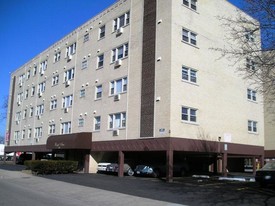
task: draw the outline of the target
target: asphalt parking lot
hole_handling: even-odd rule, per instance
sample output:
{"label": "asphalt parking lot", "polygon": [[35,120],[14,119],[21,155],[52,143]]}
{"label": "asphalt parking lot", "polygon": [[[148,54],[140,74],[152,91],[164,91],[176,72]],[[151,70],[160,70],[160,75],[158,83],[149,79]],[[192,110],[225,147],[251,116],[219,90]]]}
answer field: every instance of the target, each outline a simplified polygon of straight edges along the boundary
{"label": "asphalt parking lot", "polygon": [[[116,176],[104,174],[79,174],[48,175],[40,176],[38,177],[89,187],[135,196],[168,202],[173,204],[188,205],[247,205],[251,206],[255,205],[275,205],[275,188],[272,186],[265,188],[261,188],[254,182],[226,181],[225,180],[221,181],[215,178],[206,179],[202,178],[194,178],[190,177],[182,178],[175,178],[173,183],[168,183],[161,179],[142,177],[127,177],[120,178]],[[4,165],[0,164],[0,169],[15,171],[20,171],[24,169],[24,166],[18,165]]]}

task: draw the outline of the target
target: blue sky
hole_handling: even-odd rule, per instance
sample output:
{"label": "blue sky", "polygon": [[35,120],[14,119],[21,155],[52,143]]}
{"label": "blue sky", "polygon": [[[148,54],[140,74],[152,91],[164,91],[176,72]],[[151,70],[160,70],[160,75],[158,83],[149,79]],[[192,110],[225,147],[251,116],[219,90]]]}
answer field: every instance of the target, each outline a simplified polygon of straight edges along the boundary
{"label": "blue sky", "polygon": [[[1,47],[0,52],[0,69],[1,73],[0,78],[0,112],[2,113],[3,98],[9,94],[9,89],[10,73],[14,71],[54,43],[60,39],[115,2],[117,0],[0,0],[0,43]],[[0,135],[4,135],[6,123],[5,121],[0,121]],[[243,4],[243,0],[228,0],[239,7]]]}

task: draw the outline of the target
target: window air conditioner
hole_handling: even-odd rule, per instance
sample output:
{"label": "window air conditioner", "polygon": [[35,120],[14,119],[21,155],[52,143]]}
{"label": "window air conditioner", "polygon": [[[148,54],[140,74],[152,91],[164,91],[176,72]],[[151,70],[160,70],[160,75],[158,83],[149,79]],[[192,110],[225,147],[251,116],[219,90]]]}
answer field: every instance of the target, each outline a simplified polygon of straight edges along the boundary
{"label": "window air conditioner", "polygon": [[68,87],[70,84],[70,80],[69,80],[65,82],[65,86]]}
{"label": "window air conditioner", "polygon": [[115,96],[114,94],[114,101],[119,101],[120,99],[120,94],[116,94]]}
{"label": "window air conditioner", "polygon": [[16,120],[16,125],[19,125],[19,120]]}
{"label": "window air conditioner", "polygon": [[119,134],[119,130],[113,130],[113,136],[118,136]]}
{"label": "window air conditioner", "polygon": [[45,71],[42,69],[40,73],[41,76],[44,75]]}
{"label": "window air conditioner", "polygon": [[23,83],[21,81],[19,84],[19,87],[22,87]]}
{"label": "window air conditioner", "polygon": [[39,121],[41,119],[41,115],[38,115],[37,118]]}
{"label": "window air conditioner", "polygon": [[42,97],[42,92],[39,92],[38,95],[39,98]]}
{"label": "window air conditioner", "polygon": [[17,144],[18,142],[18,140],[14,140],[14,143]]}
{"label": "window air conditioner", "polygon": [[115,62],[114,66],[116,67],[120,67],[122,65],[122,61],[123,60],[119,59],[116,61]]}
{"label": "window air conditioner", "polygon": [[17,104],[19,107],[21,105],[21,101],[18,101]]}
{"label": "window air conditioner", "polygon": [[121,26],[118,30],[117,28],[116,35],[121,35],[123,32],[123,28]]}
{"label": "window air conditioner", "polygon": [[64,111],[64,113],[68,113],[69,112],[69,108],[65,108]]}
{"label": "window air conditioner", "polygon": [[68,55],[67,60],[68,61],[72,60],[72,55]]}

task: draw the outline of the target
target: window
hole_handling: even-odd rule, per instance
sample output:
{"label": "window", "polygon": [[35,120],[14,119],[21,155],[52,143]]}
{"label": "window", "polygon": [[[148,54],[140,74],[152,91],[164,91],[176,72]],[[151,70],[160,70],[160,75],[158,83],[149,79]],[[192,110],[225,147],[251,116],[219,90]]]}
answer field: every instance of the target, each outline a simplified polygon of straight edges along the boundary
{"label": "window", "polygon": [[246,61],[246,68],[250,71],[255,71],[256,67],[256,63],[250,58],[247,58]]}
{"label": "window", "polygon": [[33,110],[34,112],[33,107],[30,107],[29,110],[29,117],[32,117],[33,115]]}
{"label": "window", "polygon": [[246,40],[250,42],[254,42],[255,40],[255,36],[253,32],[253,31],[246,29],[245,30],[245,36]]}
{"label": "window", "polygon": [[18,81],[19,86],[22,86],[23,83],[25,78],[25,74],[23,74],[19,76],[19,83]]}
{"label": "window", "polygon": [[189,122],[197,122],[197,109],[190,108],[186,107],[182,107],[182,115],[181,120]]}
{"label": "window", "polygon": [[88,41],[89,41],[89,33],[88,33],[84,35],[83,42],[84,43]]}
{"label": "window", "polygon": [[42,105],[38,105],[36,108],[36,116],[41,115],[44,113],[44,104],[40,104]]}
{"label": "window", "polygon": [[41,73],[47,69],[47,60],[44,61],[40,63],[39,72]]}
{"label": "window", "polygon": [[101,99],[102,95],[102,85],[98,85],[100,86],[96,86],[96,97],[94,98],[98,99]]}
{"label": "window", "polygon": [[25,130],[22,130],[21,138],[24,139],[25,139]]}
{"label": "window", "polygon": [[15,119],[16,121],[20,121],[21,119],[21,112],[17,112],[15,115]]}
{"label": "window", "polygon": [[183,41],[193,45],[197,45],[197,34],[186,29],[182,29],[182,39]]}
{"label": "window", "polygon": [[37,72],[37,66],[34,66],[33,71],[33,76],[35,76]]}
{"label": "window", "polygon": [[83,127],[84,125],[84,119],[83,118],[79,118],[78,121],[78,127]]}
{"label": "window", "polygon": [[113,31],[115,31],[121,27],[122,27],[129,24],[130,18],[130,12],[128,12],[124,14],[117,18],[113,20]]}
{"label": "window", "polygon": [[34,96],[35,92],[35,86],[33,86],[31,90],[31,96]]}
{"label": "window", "polygon": [[125,44],[120,46],[112,50],[112,62],[115,62],[116,60],[124,58],[128,56],[128,43]]}
{"label": "window", "polygon": [[182,67],[182,80],[183,80],[195,83],[197,82],[197,71],[187,67],[183,66]]}
{"label": "window", "polygon": [[85,89],[81,89],[80,92],[80,98],[85,97]]}
{"label": "window", "polygon": [[99,39],[103,38],[104,36],[105,38],[105,25],[99,28]]}
{"label": "window", "polygon": [[85,59],[82,63],[82,69],[86,69],[88,66],[88,61],[86,60]]}
{"label": "window", "polygon": [[25,99],[29,98],[28,97],[29,90],[27,88],[25,91]]}
{"label": "window", "polygon": [[113,114],[109,115],[109,129],[125,128],[126,126],[126,113],[115,113],[117,114]]}
{"label": "window", "polygon": [[62,108],[66,108],[72,106],[73,100],[73,95],[68,95],[70,96],[63,97],[62,100]]}
{"label": "window", "polygon": [[194,10],[197,10],[197,0],[183,0],[183,4],[188,7]]}
{"label": "window", "polygon": [[257,122],[255,121],[248,120],[248,131],[250,132],[257,133]]}
{"label": "window", "polygon": [[72,44],[66,48],[66,56],[64,57],[69,57],[69,56],[74,54],[76,51],[76,42]]}
{"label": "window", "polygon": [[56,128],[55,124],[51,124],[50,126],[49,124],[49,134],[55,134]]}
{"label": "window", "polygon": [[23,92],[19,93],[17,95],[17,102],[19,106],[22,102],[23,100]]}
{"label": "window", "polygon": [[27,79],[29,79],[31,75],[31,71],[29,69],[27,72]]}
{"label": "window", "polygon": [[74,68],[70,69],[64,72],[64,80],[66,83],[66,81],[74,79]]}
{"label": "window", "polygon": [[15,131],[14,134],[14,140],[18,140],[20,137],[20,131]]}
{"label": "window", "polygon": [[98,56],[97,59],[97,68],[99,68],[103,67],[104,61],[104,54],[102,54]]}
{"label": "window", "polygon": [[51,100],[50,105],[50,110],[53,110],[57,108],[57,100],[55,99],[56,100]]}
{"label": "window", "polygon": [[54,54],[54,63],[60,61],[61,57],[61,52],[58,52]]}
{"label": "window", "polygon": [[52,86],[58,85],[59,81],[59,75],[55,75],[57,76],[53,76],[52,79]]}
{"label": "window", "polygon": [[100,130],[101,122],[101,117],[100,116],[96,116],[95,118],[94,116],[94,129],[95,131],[99,131]]}
{"label": "window", "polygon": [[71,133],[71,122],[65,122],[61,124],[61,134],[67,134]]}
{"label": "window", "polygon": [[47,82],[43,82],[39,84],[38,87],[38,93],[43,93],[45,91],[46,83]]}
{"label": "window", "polygon": [[113,95],[125,92],[127,91],[127,77],[120,79],[110,82],[110,95]]}
{"label": "window", "polygon": [[256,91],[249,89],[247,89],[247,99],[249,100],[256,101],[257,100],[256,97]]}
{"label": "window", "polygon": [[28,139],[30,139],[32,135],[32,129],[30,127],[28,130]]}
{"label": "window", "polygon": [[35,130],[35,138],[42,137],[42,127],[36,127]]}
{"label": "window", "polygon": [[26,108],[23,112],[23,119],[26,119],[27,115],[27,110]]}

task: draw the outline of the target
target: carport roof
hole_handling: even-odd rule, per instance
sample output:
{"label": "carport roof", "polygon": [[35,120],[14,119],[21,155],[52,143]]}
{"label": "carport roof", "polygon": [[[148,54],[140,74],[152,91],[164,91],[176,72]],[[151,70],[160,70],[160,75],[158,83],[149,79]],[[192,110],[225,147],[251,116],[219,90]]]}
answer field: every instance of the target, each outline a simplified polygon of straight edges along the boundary
{"label": "carport roof", "polygon": [[92,133],[85,132],[83,133],[76,133],[70,134],[58,135],[50,136],[47,140],[47,141],[46,145],[47,149],[91,149],[92,139]]}

